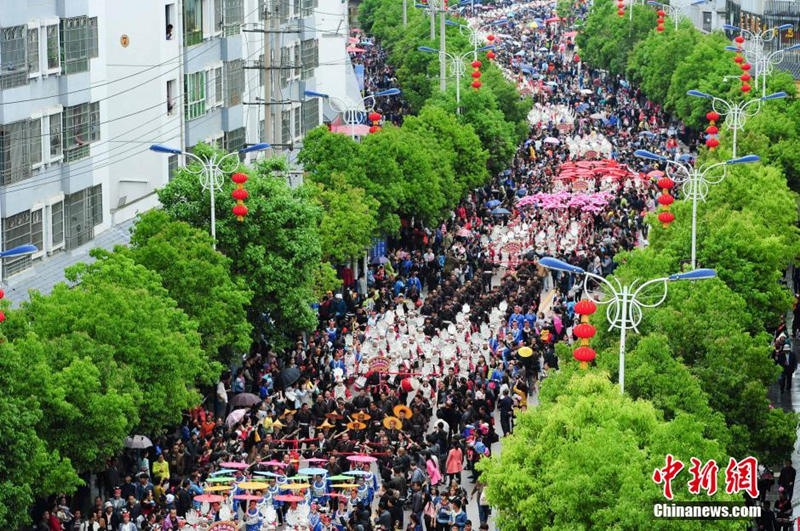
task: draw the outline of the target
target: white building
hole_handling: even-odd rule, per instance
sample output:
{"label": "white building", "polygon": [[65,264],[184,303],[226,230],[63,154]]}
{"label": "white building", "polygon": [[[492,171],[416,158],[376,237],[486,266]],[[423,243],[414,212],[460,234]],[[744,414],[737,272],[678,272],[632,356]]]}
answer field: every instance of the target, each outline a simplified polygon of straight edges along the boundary
{"label": "white building", "polygon": [[[215,143],[231,152],[263,140],[279,146],[298,143],[305,132],[322,122],[319,101],[302,97],[305,90],[314,90],[314,72],[319,60],[313,16],[314,0],[146,0],[135,2],[96,0],[0,0],[0,209],[2,250],[31,242],[41,250],[32,256],[4,262],[1,272],[13,300],[23,298],[28,286],[49,290],[35,281],[45,270],[83,259],[95,236],[158,205],[154,190],[165,185],[182,160],[148,151],[152,142],[186,150],[200,142]],[[265,78],[271,75],[273,81],[269,104],[265,106]],[[269,58],[264,59],[265,43],[270,47]]]}

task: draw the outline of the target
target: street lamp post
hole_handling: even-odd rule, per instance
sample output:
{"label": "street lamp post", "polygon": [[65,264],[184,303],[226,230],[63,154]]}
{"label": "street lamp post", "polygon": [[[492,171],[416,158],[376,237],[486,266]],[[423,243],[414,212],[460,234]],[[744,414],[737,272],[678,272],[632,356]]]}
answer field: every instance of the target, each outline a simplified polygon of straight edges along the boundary
{"label": "street lamp post", "polygon": [[[643,316],[642,308],[653,308],[663,303],[666,298],[669,282],[683,280],[700,280],[716,277],[715,271],[710,269],[699,269],[650,280],[642,282],[638,278],[629,284],[623,285],[617,277],[613,278],[614,284],[599,275],[588,272],[581,268],[552,257],[544,257],[538,262],[543,266],[554,270],[579,275],[584,275],[584,283],[583,290],[586,297],[599,305],[606,304],[606,317],[610,325],[608,330],[619,329],[620,333],[619,362],[619,376],[620,392],[624,394],[624,378],[626,334],[629,329],[638,333],[638,326]],[[593,279],[606,287],[610,294],[610,298],[603,300],[595,299],[588,288],[589,279]],[[646,294],[645,289],[657,284],[663,284],[663,291],[656,302],[649,303],[642,301]]]}
{"label": "street lamp post", "polygon": [[452,21],[447,21],[446,24],[452,26],[458,27],[461,32],[467,32],[470,42],[473,47],[473,60],[477,60],[477,56],[479,49],[479,45],[483,43],[480,33],[487,28],[503,25],[508,23],[508,19],[501,19],[483,25],[478,27],[473,27],[466,24],[462,24]]}
{"label": "street lamp post", "polygon": [[667,164],[667,171],[672,179],[677,183],[683,184],[683,194],[692,200],[691,249],[691,268],[696,269],[697,210],[698,201],[705,201],[710,186],[722,182],[725,178],[727,172],[723,171],[721,176],[715,177],[710,176],[711,171],[721,167],[724,169],[729,165],[757,162],[761,159],[755,155],[751,155],[703,166],[698,169],[687,163],[675,161],[663,156],[644,150],[636,150],[633,154],[639,157],[665,163]]}
{"label": "street lamp post", "polygon": [[779,48],[769,53],[765,53],[765,44],[772,42],[782,31],[793,27],[789,24],[766,29],[761,32],[753,32],[733,25],[725,24],[722,29],[733,32],[739,32],[745,40],[741,49],[734,46],[726,46],[726,51],[743,52],[747,61],[755,66],[754,77],[757,82],[761,82],[762,96],[766,96],[766,76],[770,74],[776,66],[783,61],[785,53],[800,50],[800,43],[784,48]]}
{"label": "street lamp post", "polygon": [[726,116],[725,125],[732,130],[733,135],[732,144],[733,158],[737,157],[737,132],[743,129],[745,121],[749,117],[755,116],[760,111],[762,102],[784,98],[787,96],[786,92],[780,92],[747,101],[737,102],[728,101],[712,95],[695,90],[689,90],[686,95],[712,100],[712,107],[714,111],[723,116]]}
{"label": "street lamp post", "polygon": [[365,122],[369,113],[373,110],[378,97],[384,97],[402,94],[399,88],[391,88],[386,90],[380,91],[362,98],[358,103],[351,101],[346,101],[334,96],[324,93],[307,90],[303,93],[307,96],[323,98],[329,101],[332,108],[341,115],[345,124],[350,126],[351,138],[355,139],[355,125],[360,124]]}
{"label": "street lamp post", "polygon": [[[675,30],[677,30],[681,16],[684,16],[684,9],[690,6],[702,5],[708,2],[710,0],[699,0],[686,5],[675,5],[667,4],[651,0],[647,0],[647,4],[655,6],[667,13],[674,21]],[[631,10],[631,18],[632,16],[632,8]]]}
{"label": "street lamp post", "polygon": [[458,55],[452,54],[428,47],[422,46],[417,48],[419,49],[417,50],[428,53],[436,53],[442,56],[446,56],[450,61],[450,74],[456,78],[456,96],[457,106],[460,102],[460,81],[466,69],[464,64],[470,55],[479,51],[494,49],[494,45],[490,45],[488,46],[480,47],[473,51],[466,52]]}
{"label": "street lamp post", "polygon": [[188,171],[198,176],[202,189],[210,191],[210,219],[212,243],[214,249],[216,249],[216,229],[215,196],[216,190],[221,190],[223,183],[223,176],[222,163],[232,157],[237,157],[241,154],[267,149],[271,147],[269,143],[259,143],[219,157],[213,154],[211,158],[202,158],[190,152],[157,144],[151,145],[149,149],[155,152],[162,153],[187,156],[200,163],[200,169],[192,170],[187,167]]}

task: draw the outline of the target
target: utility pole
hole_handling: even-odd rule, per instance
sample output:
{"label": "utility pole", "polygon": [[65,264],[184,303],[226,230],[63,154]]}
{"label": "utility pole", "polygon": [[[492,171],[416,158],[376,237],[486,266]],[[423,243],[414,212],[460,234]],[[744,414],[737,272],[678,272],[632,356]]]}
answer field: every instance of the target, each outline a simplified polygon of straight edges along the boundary
{"label": "utility pole", "polygon": [[264,66],[265,70],[264,80],[264,132],[265,136],[264,143],[274,144],[276,139],[274,134],[275,126],[272,114],[272,108],[271,104],[274,90],[273,77],[275,71],[273,55],[275,53],[272,40],[278,28],[279,16],[279,4],[280,0],[268,0],[265,2],[264,25],[266,30],[263,35],[264,49]]}
{"label": "utility pole", "polygon": [[406,27],[407,25],[407,0],[403,0],[403,26]]}
{"label": "utility pole", "polygon": [[440,89],[442,92],[446,91],[446,39],[445,35],[446,5],[443,1],[440,10],[440,52],[439,56],[440,68]]}

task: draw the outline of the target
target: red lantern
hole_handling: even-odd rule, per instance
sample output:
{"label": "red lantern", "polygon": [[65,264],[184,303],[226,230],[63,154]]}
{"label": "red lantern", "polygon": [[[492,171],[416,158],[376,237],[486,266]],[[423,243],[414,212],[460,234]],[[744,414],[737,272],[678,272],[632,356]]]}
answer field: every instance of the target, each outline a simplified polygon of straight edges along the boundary
{"label": "red lantern", "polygon": [[659,17],[657,20],[657,24],[663,24],[665,21],[666,20],[662,17]]}
{"label": "red lantern", "polygon": [[663,228],[667,228],[670,223],[674,221],[675,217],[673,213],[668,211],[663,211],[658,214],[658,219],[662,224]]}
{"label": "red lantern", "polygon": [[4,290],[0,289],[0,299],[4,298]]}
{"label": "red lantern", "polygon": [[0,323],[4,322],[6,320],[6,316],[4,312],[2,311],[0,311]]}
{"label": "red lantern", "polygon": [[576,53],[573,57],[573,61],[577,63],[578,62],[581,60],[579,55],[577,54]]}
{"label": "red lantern", "polygon": [[657,200],[659,204],[666,207],[674,203],[674,197],[668,194],[661,194],[663,195],[659,195]]}
{"label": "red lantern", "polygon": [[717,112],[713,111],[711,111],[706,114],[706,119],[710,121],[715,121],[719,120],[720,116]]}
{"label": "red lantern", "polygon": [[477,60],[476,60],[471,63],[471,65],[472,67],[478,69],[476,68],[480,68],[482,65],[481,61]]}
{"label": "red lantern", "polygon": [[715,126],[711,125],[706,128],[706,133],[710,135],[716,135],[718,132],[718,128]]}
{"label": "red lantern", "polygon": [[742,82],[747,82],[751,80],[751,75],[747,73],[745,73],[739,77]]}
{"label": "red lantern", "polygon": [[477,71],[473,71],[471,75],[474,79],[477,79],[481,77],[481,72],[476,70]]}
{"label": "red lantern", "polygon": [[471,85],[473,88],[478,89],[482,86],[481,82],[477,80],[476,80],[472,82]]}
{"label": "red lantern", "polygon": [[666,16],[666,12],[663,10],[659,9],[657,12],[658,17],[660,17],[661,18]]}
{"label": "red lantern", "polygon": [[660,24],[661,25],[658,25],[656,29],[657,29],[658,32],[663,32],[664,30],[664,26]]}
{"label": "red lantern", "polygon": [[618,11],[618,15],[621,17],[622,15],[623,17],[625,13],[624,9],[619,9]]}
{"label": "red lantern", "polygon": [[579,315],[585,316],[590,315],[596,312],[597,308],[596,304],[592,301],[588,299],[582,299],[575,304],[574,308],[574,312]]}
{"label": "red lantern", "polygon": [[735,62],[738,63],[743,63],[744,59],[742,56],[736,56],[734,59]]}
{"label": "red lantern", "polygon": [[401,387],[403,391],[407,393],[411,392],[413,388],[412,386],[411,379],[407,377],[401,380]]}
{"label": "red lantern", "polygon": [[674,187],[674,182],[671,178],[667,177],[662,177],[657,181],[657,185],[660,189],[664,190],[668,190]]}
{"label": "red lantern", "polygon": [[750,70],[751,69],[751,65],[748,63],[743,63],[740,68],[744,71],[746,72]]}
{"label": "red lantern", "polygon": [[237,204],[233,207],[232,212],[233,210],[233,214],[237,216],[237,220],[242,221],[247,214],[248,210],[246,206]]}
{"label": "red lantern", "polygon": [[740,35],[740,36],[735,37],[734,41],[739,44],[743,43],[745,39]]}
{"label": "red lantern", "polygon": [[495,40],[495,36],[491,34],[486,37],[486,39],[490,42],[491,42]]}
{"label": "red lantern", "polygon": [[496,57],[496,55],[493,51],[489,50],[486,54],[487,59],[492,60]]}
{"label": "red lantern", "polygon": [[741,91],[746,93],[750,91],[751,90],[751,86],[748,84],[743,84],[741,88]]}
{"label": "red lantern", "polygon": [[596,358],[596,352],[592,349],[586,346],[582,346],[574,350],[573,355],[575,359],[581,363],[580,367],[585,369],[588,363],[592,361]]}
{"label": "red lantern", "polygon": [[716,148],[719,144],[719,140],[713,137],[706,140],[706,145],[710,148]]}
{"label": "red lantern", "polygon": [[248,179],[246,175],[242,173],[234,173],[231,178],[234,183],[239,184],[244,184]]}
{"label": "red lantern", "polygon": [[380,127],[376,125],[372,125],[369,129],[369,133],[376,133],[380,131],[381,129]]}
{"label": "red lantern", "polygon": [[238,189],[233,190],[232,195],[233,198],[238,201],[242,201],[246,199],[248,197],[248,193],[245,189]]}
{"label": "red lantern", "polygon": [[575,336],[581,339],[588,339],[592,337],[597,333],[595,327],[590,324],[586,323],[581,323],[574,327],[573,332]]}
{"label": "red lantern", "polygon": [[372,122],[376,122],[380,121],[382,117],[380,113],[374,112],[373,112],[368,115],[368,119]]}

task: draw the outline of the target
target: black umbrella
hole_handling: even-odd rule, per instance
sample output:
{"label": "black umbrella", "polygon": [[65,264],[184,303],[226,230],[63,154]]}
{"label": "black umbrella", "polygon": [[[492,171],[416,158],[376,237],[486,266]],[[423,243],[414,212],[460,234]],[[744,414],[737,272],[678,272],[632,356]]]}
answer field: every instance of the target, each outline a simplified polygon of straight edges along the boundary
{"label": "black umbrella", "polygon": [[290,386],[300,379],[300,370],[296,367],[289,367],[282,370],[281,369],[280,378],[284,388]]}
{"label": "black umbrella", "polygon": [[254,394],[250,393],[239,393],[233,398],[231,402],[231,406],[235,408],[244,407],[251,407],[261,402],[260,397]]}

